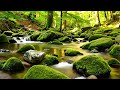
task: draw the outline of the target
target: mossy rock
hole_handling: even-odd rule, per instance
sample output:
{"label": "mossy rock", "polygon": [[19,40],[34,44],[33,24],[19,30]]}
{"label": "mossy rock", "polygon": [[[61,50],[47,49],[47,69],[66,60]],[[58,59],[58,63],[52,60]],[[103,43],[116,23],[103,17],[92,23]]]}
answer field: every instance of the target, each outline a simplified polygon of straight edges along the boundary
{"label": "mossy rock", "polygon": [[37,39],[37,41],[41,41],[45,42],[54,41],[54,39],[57,39],[65,35],[63,35],[63,34],[59,32],[53,31],[47,30],[49,31],[42,32]]}
{"label": "mossy rock", "polygon": [[22,37],[26,34],[22,33],[13,33],[12,36],[15,37]]}
{"label": "mossy rock", "polygon": [[1,34],[0,37],[0,43],[9,43],[9,41],[6,35],[5,34]]}
{"label": "mossy rock", "polygon": [[80,38],[84,38],[86,35],[86,33],[81,33],[80,36]]}
{"label": "mossy rock", "polygon": [[24,76],[23,79],[71,79],[69,77],[62,73],[54,69],[44,65],[35,65],[31,67]]}
{"label": "mossy rock", "polygon": [[63,43],[57,40],[53,41],[48,42],[48,44],[54,44],[59,45],[63,45]]}
{"label": "mossy rock", "polygon": [[88,48],[90,44],[90,41],[89,43],[83,44],[80,48],[84,49],[88,49]]}
{"label": "mossy rock", "polygon": [[103,51],[107,48],[110,48],[113,44],[113,40],[111,38],[107,38],[103,37],[104,38],[101,38],[91,41],[89,46],[88,47],[89,50],[96,49],[99,51]]}
{"label": "mossy rock", "polygon": [[30,37],[31,41],[37,41],[37,39],[41,33],[37,31],[38,32],[34,32]]}
{"label": "mossy rock", "polygon": [[60,63],[59,62],[58,57],[51,55],[49,55],[47,54],[41,64],[46,65],[52,65]]}
{"label": "mossy rock", "polygon": [[115,38],[115,42],[120,43],[120,35],[117,35]]}
{"label": "mossy rock", "polygon": [[5,31],[2,33],[8,36],[12,36],[13,32],[11,31]]}
{"label": "mossy rock", "polygon": [[103,58],[99,56],[95,55],[90,55],[86,56],[77,61],[73,63],[73,69],[75,69],[79,74],[87,76],[94,75],[98,77],[109,77],[111,70],[111,69],[107,62],[105,62]]}
{"label": "mossy rock", "polygon": [[17,52],[20,53],[24,53],[29,50],[35,50],[35,47],[33,45],[27,44],[25,45],[24,45],[20,48],[19,48]]}
{"label": "mossy rock", "polygon": [[120,56],[120,45],[114,45],[110,48],[109,53],[109,54],[116,58],[119,58]]}
{"label": "mossy rock", "polygon": [[2,70],[3,66],[6,61],[0,61],[0,70]]}
{"label": "mossy rock", "polygon": [[91,36],[87,39],[90,41],[103,37],[105,35],[99,34],[95,34]]}
{"label": "mossy rock", "polygon": [[58,39],[58,41],[63,42],[71,42],[71,38],[70,38],[67,36],[63,37],[62,37]]}
{"label": "mossy rock", "polygon": [[15,57],[12,57],[8,59],[4,64],[2,69],[5,71],[13,73],[23,71],[24,69],[24,67],[20,59],[19,59]]}
{"label": "mossy rock", "polygon": [[78,51],[71,48],[67,48],[69,49],[65,49],[64,52],[66,56],[72,56],[83,55],[83,54]]}
{"label": "mossy rock", "polygon": [[116,66],[117,65],[118,67],[118,64],[120,68],[120,61],[115,58],[111,58],[108,62],[108,64],[112,67]]}

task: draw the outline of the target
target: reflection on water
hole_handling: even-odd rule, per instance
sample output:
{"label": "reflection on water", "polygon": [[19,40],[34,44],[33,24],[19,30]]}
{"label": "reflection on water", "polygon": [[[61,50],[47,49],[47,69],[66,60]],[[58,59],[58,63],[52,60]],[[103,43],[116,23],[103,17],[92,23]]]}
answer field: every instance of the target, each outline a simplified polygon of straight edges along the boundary
{"label": "reflection on water", "polygon": [[[35,46],[35,49],[39,51],[43,51],[47,53],[48,54],[57,54],[59,58],[60,62],[59,64],[50,66],[50,67],[55,69],[65,74],[71,78],[71,79],[76,78],[77,80],[77,78],[79,79],[83,77],[81,76],[75,72],[72,68],[72,64],[69,64],[64,61],[70,60],[75,61],[76,61],[85,56],[88,55],[94,54],[102,56],[105,60],[107,60],[111,58],[111,56],[107,53],[91,53],[87,50],[84,50],[80,48],[80,46],[88,42],[82,42],[78,43],[74,42],[72,43],[64,43],[64,45],[56,45],[44,43],[30,43]],[[17,57],[21,59],[22,61],[23,59],[23,54],[16,53],[17,50],[24,45],[25,45],[25,43],[23,45],[22,43],[20,44],[14,43],[16,44],[0,44],[0,49],[6,49],[10,50],[10,52],[2,53],[0,53],[0,60],[5,60],[9,58],[15,56],[13,57]],[[81,52],[82,54],[83,52],[83,55],[75,56],[65,56],[64,54],[64,50],[67,48],[73,48]],[[110,79],[120,79],[120,68],[112,68],[112,73],[111,71]],[[18,73],[11,75],[13,78],[14,79],[19,79],[23,78],[24,75],[29,68],[26,68],[23,72],[19,73]],[[26,43],[26,45],[27,44],[29,43]]]}

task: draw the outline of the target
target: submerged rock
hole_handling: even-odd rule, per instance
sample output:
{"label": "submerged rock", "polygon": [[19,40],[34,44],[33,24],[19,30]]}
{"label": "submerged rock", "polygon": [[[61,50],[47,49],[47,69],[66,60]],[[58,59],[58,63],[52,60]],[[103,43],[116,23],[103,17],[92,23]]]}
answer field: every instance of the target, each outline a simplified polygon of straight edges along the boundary
{"label": "submerged rock", "polygon": [[10,52],[10,50],[4,49],[0,49],[0,52]]}
{"label": "submerged rock", "polygon": [[35,50],[29,50],[25,52],[23,57],[25,61],[26,61],[32,64],[38,64],[43,60],[45,56],[45,52],[43,52]]}
{"label": "submerged rock", "polygon": [[98,53],[98,50],[94,49],[89,52],[93,53]]}
{"label": "submerged rock", "polygon": [[88,79],[96,79],[98,78],[94,75],[91,75],[86,78]]}

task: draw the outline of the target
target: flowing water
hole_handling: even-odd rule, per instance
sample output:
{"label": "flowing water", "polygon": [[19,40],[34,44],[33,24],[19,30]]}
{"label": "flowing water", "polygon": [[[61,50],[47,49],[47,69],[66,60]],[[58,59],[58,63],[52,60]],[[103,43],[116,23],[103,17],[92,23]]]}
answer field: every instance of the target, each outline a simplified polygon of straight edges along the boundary
{"label": "flowing water", "polygon": [[[31,44],[35,46],[35,49],[39,51],[43,51],[47,53],[48,54],[57,54],[60,60],[60,63],[59,63],[55,65],[51,65],[50,67],[55,69],[65,74],[71,78],[72,79],[76,78],[77,79],[85,79],[85,77],[81,76],[75,72],[72,68],[72,64],[67,63],[66,61],[69,60],[76,61],[85,56],[88,55],[94,54],[102,56],[105,60],[107,60],[112,57],[107,53],[91,53],[87,50],[84,50],[80,48],[80,46],[88,42],[81,42],[79,43],[75,42],[69,43],[65,43],[62,45],[56,45],[38,42],[30,41],[26,41],[26,43],[25,42],[23,43],[6,44],[0,44],[0,49],[6,49],[11,51],[9,52],[3,52],[5,53],[1,52],[0,55],[0,60],[5,60],[9,58],[14,56],[15,57],[19,58],[23,61],[24,61],[23,58],[23,54],[16,53],[17,50],[22,46],[26,44]],[[64,54],[64,50],[67,48],[73,48],[81,52],[82,54],[83,52],[83,55],[75,56],[65,56]],[[13,79],[22,79],[24,75],[30,67],[26,67],[24,71],[19,73],[13,74],[5,73],[7,74]],[[111,74],[110,75],[110,79],[120,79],[120,68],[112,68]],[[1,74],[0,77],[1,78],[4,74]],[[4,77],[3,78],[4,80]]]}

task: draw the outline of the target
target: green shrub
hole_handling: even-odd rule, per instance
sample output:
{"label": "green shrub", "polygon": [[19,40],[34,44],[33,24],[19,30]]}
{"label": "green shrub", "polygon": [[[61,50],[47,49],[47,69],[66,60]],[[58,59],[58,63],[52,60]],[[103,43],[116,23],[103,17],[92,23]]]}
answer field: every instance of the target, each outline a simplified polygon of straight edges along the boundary
{"label": "green shrub", "polygon": [[20,53],[24,53],[29,50],[35,50],[35,47],[33,45],[27,44],[25,45],[24,45],[20,48],[19,48],[17,52]]}
{"label": "green shrub", "polygon": [[64,50],[65,55],[68,56],[73,56],[80,55],[84,55],[78,51],[71,48],[67,48],[69,49]]}
{"label": "green shrub", "polygon": [[9,43],[9,41],[6,35],[5,34],[1,34],[0,37],[0,43]]}
{"label": "green shrub", "polygon": [[5,71],[12,72],[12,73],[22,71],[24,70],[24,67],[20,59],[19,59],[15,57],[12,57],[8,59],[4,64],[2,69]]}
{"label": "green shrub", "polygon": [[90,55],[86,56],[77,61],[73,63],[73,69],[75,69],[79,74],[83,74],[87,76],[94,75],[98,77],[108,77],[110,75],[111,69],[108,64],[109,63],[105,62],[103,58],[99,56],[95,55]]}
{"label": "green shrub", "polygon": [[69,77],[58,71],[47,66],[43,65],[35,65],[31,67],[24,76],[23,79],[69,79]]}

